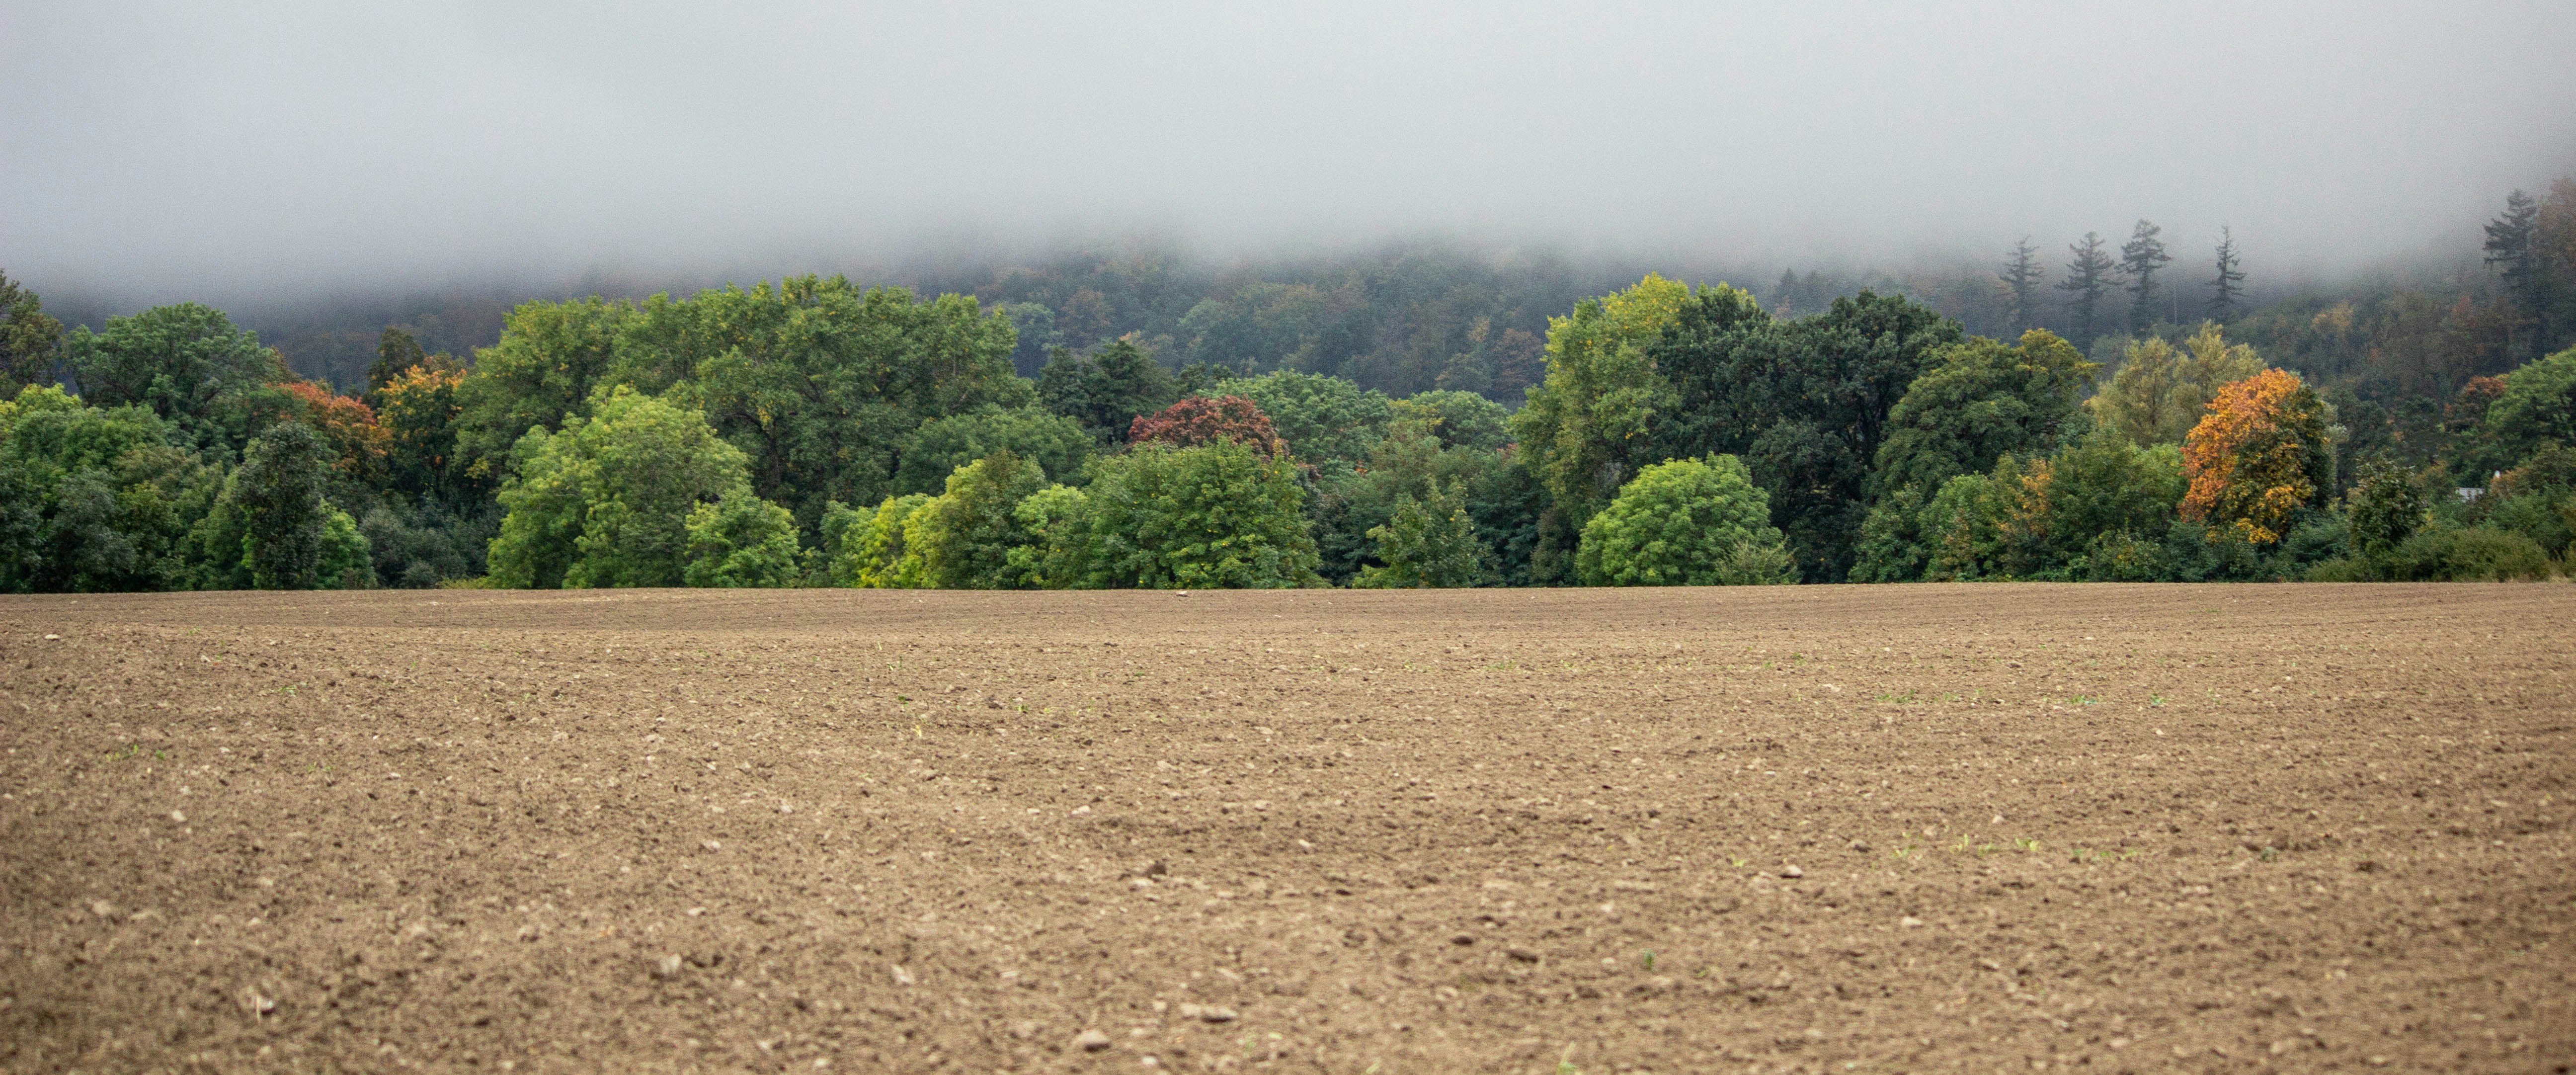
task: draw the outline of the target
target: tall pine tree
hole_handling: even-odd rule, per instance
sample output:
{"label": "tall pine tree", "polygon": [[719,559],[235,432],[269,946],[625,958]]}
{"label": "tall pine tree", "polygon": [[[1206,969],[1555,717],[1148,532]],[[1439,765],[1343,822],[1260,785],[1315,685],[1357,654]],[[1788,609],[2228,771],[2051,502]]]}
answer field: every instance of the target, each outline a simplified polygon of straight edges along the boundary
{"label": "tall pine tree", "polygon": [[2067,264],[2068,276],[2054,286],[2070,293],[2075,320],[2074,341],[2088,353],[2098,333],[2099,304],[2110,288],[2115,264],[2106,252],[2104,240],[2095,232],[2087,232],[2081,242],[2069,246],[2075,258]]}
{"label": "tall pine tree", "polygon": [[[2545,311],[2544,281],[2533,252],[2538,231],[2539,206],[2537,200],[2519,188],[2509,193],[2505,211],[2485,226],[2484,262],[2497,269],[2514,309],[2517,335],[2525,335],[2521,327],[2540,318]],[[2517,350],[2526,358],[2537,354],[2531,342],[2517,341]]]}
{"label": "tall pine tree", "polygon": [[2130,281],[2126,286],[2133,296],[2130,308],[2129,327],[2133,335],[2144,336],[2155,321],[2155,295],[2154,274],[2171,258],[2160,238],[2161,228],[2141,218],[2134,227],[2132,238],[2121,247],[2120,273]]}
{"label": "tall pine tree", "polygon": [[2224,323],[2234,315],[2238,307],[2245,275],[2238,267],[2239,263],[2230,228],[2222,227],[2222,240],[2216,249],[2216,276],[2209,282],[2213,292],[2209,305],[2209,317]]}
{"label": "tall pine tree", "polygon": [[2015,333],[2032,326],[2035,303],[2034,293],[2043,277],[2035,258],[2037,250],[2026,236],[2016,243],[2006,267],[1997,276],[2007,287],[2011,296],[2011,308],[2007,326],[2009,332]]}

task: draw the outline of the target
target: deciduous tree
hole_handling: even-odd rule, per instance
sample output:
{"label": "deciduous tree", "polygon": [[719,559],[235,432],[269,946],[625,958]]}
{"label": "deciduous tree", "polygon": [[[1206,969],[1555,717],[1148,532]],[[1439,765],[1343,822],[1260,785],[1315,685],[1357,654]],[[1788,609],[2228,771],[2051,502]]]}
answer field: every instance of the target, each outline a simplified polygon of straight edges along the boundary
{"label": "deciduous tree", "polygon": [[1129,444],[1160,443],[1183,448],[1215,443],[1234,443],[1248,446],[1267,459],[1287,455],[1287,446],[1273,428],[1269,419],[1252,400],[1235,394],[1214,397],[1188,396],[1153,415],[1134,418],[1127,436]]}
{"label": "deciduous tree", "polygon": [[1434,482],[1423,500],[1416,501],[1409,493],[1399,493],[1390,520],[1366,532],[1375,543],[1379,564],[1363,568],[1353,582],[1361,588],[1462,588],[1484,585],[1493,577],[1492,555],[1466,508],[1459,486],[1455,482],[1445,487]]}
{"label": "deciduous tree", "polygon": [[532,427],[515,451],[514,474],[498,494],[506,515],[489,551],[490,578],[500,585],[518,588],[566,588],[680,585],[690,561],[688,522],[701,503],[717,501],[748,482],[745,455],[718,437],[699,412],[620,386],[599,391],[582,415],[567,417],[559,433]]}
{"label": "deciduous tree", "polygon": [[1780,531],[1771,526],[1767,494],[1754,484],[1745,466],[1733,456],[1717,455],[1702,459],[1682,459],[1648,466],[1584,526],[1576,561],[1581,579],[1591,586],[1789,584],[1798,578]]}
{"label": "deciduous tree", "polygon": [[2235,529],[2247,542],[2260,546],[2278,542],[2296,519],[2332,487],[2332,462],[2324,403],[2295,374],[2268,369],[2249,378],[2222,386],[2184,442],[2184,471],[2190,486],[2179,508],[2184,519]]}
{"label": "deciduous tree", "polygon": [[15,399],[23,388],[54,384],[54,367],[59,356],[62,328],[59,321],[43,313],[40,296],[0,271],[0,400]]}

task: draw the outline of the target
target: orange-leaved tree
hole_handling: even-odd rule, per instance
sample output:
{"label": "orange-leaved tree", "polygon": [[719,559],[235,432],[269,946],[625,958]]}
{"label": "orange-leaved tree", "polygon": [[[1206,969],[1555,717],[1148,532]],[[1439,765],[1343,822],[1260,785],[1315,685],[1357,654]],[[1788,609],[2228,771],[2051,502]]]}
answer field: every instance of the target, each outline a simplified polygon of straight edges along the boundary
{"label": "orange-leaved tree", "polygon": [[1130,443],[1164,442],[1181,448],[1228,442],[1245,445],[1266,458],[1276,458],[1288,452],[1269,419],[1252,400],[1236,395],[1223,395],[1212,399],[1196,395],[1185,398],[1150,416],[1139,415],[1133,419],[1128,438]]}
{"label": "orange-leaved tree", "polygon": [[387,448],[387,433],[377,422],[374,410],[358,399],[334,394],[328,388],[312,382],[296,380],[281,386],[301,402],[304,420],[332,446],[338,457],[335,465],[346,477],[367,483],[378,480]]}
{"label": "orange-leaved tree", "polygon": [[2208,403],[2205,414],[2184,441],[2184,473],[2190,484],[2179,509],[2184,519],[2236,530],[2250,543],[2267,544],[2279,541],[2300,510],[2314,503],[2331,482],[2332,462],[2325,403],[2294,374],[2278,369],[2266,369],[2252,377],[2224,385]]}

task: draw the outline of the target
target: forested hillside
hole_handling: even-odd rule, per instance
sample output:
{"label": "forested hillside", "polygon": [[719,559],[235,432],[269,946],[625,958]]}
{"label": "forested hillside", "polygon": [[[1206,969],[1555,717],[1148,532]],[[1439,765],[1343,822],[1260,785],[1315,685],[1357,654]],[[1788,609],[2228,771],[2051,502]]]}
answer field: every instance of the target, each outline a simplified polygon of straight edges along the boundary
{"label": "forested hillside", "polygon": [[2055,256],[2024,240],[1987,268],[1859,279],[1790,272],[1748,289],[1429,246],[1216,271],[1148,248],[921,277],[918,290],[810,276],[679,294],[518,302],[488,337],[471,326],[486,299],[389,313],[359,348],[326,317],[288,328],[283,351],[215,309],[183,302],[64,331],[31,291],[0,280],[0,588],[18,591],[470,585],[1084,587],[1607,585],[2010,579],[2410,579],[2544,577],[2564,570],[2576,505],[2576,181],[2536,198],[2516,192],[2487,228],[2480,273],[2437,290],[2392,286],[2280,297],[2258,306],[2231,236],[2195,255],[2142,220],[2119,242],[2088,234]]}

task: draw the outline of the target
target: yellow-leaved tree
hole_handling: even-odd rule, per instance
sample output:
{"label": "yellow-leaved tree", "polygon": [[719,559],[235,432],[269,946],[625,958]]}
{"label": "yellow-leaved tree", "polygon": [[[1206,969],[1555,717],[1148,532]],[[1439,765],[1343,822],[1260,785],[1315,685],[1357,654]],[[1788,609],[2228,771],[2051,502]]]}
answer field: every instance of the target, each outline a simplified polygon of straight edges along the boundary
{"label": "yellow-leaved tree", "polygon": [[2221,386],[2186,439],[2183,452],[2184,474],[2189,484],[2179,510],[2184,519],[2233,530],[2257,545],[2279,542],[2299,513],[2332,487],[2332,462],[2327,405],[2295,374],[2267,368],[2253,376]]}

